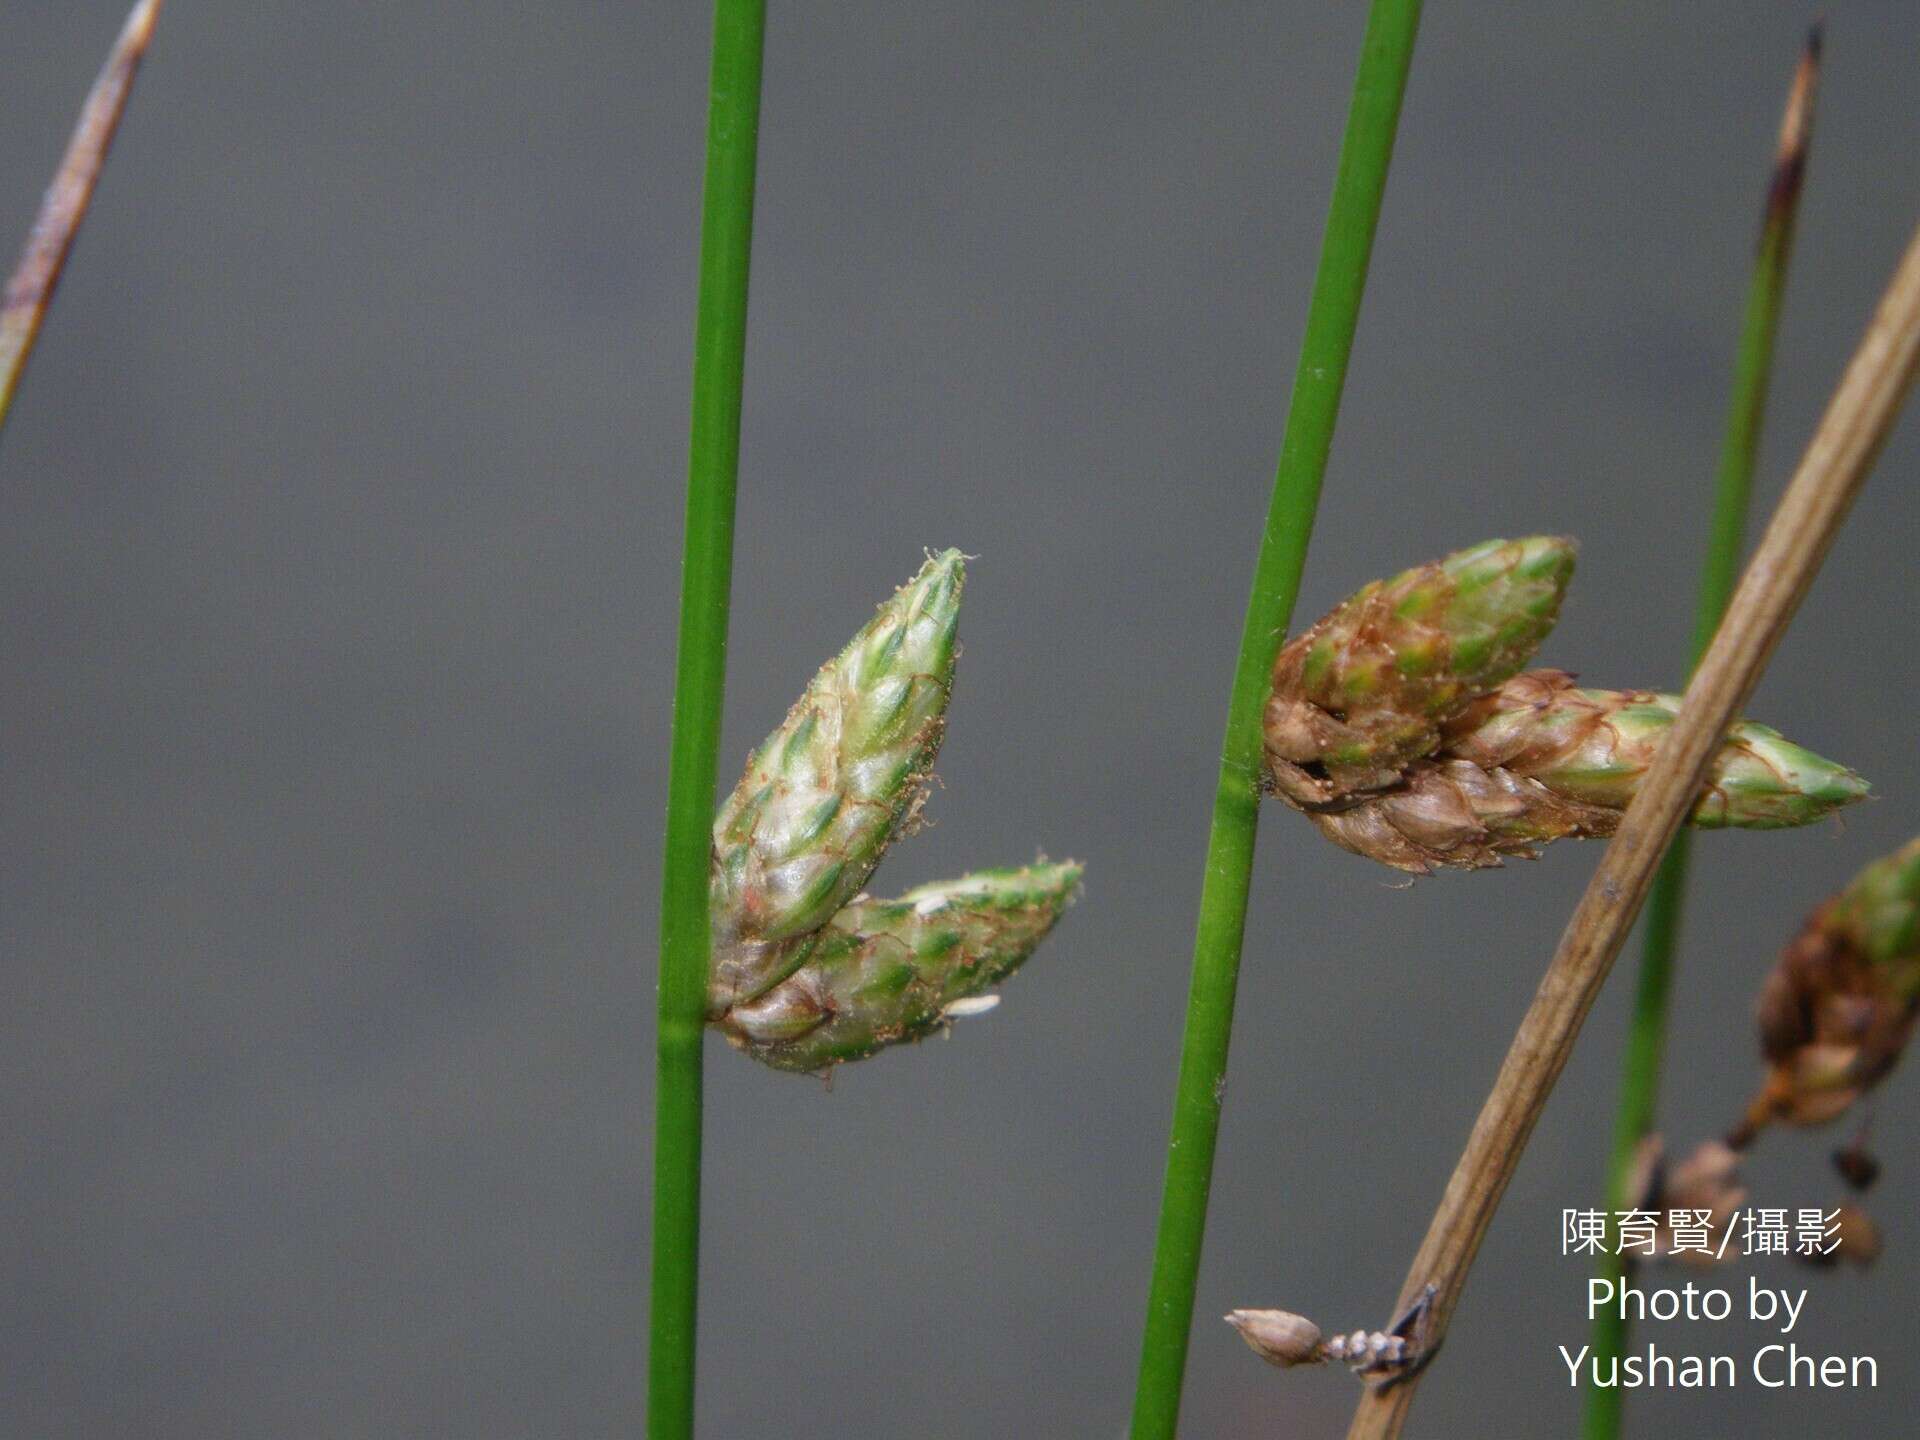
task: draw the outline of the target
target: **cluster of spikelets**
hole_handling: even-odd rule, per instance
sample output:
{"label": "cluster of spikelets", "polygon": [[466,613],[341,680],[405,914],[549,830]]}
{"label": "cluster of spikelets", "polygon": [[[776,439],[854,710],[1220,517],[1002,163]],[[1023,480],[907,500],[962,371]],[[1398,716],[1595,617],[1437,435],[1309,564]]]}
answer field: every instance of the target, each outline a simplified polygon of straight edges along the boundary
{"label": "cluster of spikelets", "polygon": [[932,1033],[958,1016],[992,1007],[988,991],[1028,957],[1076,896],[1082,867],[1069,863],[980,872],[881,902],[859,893],[891,842],[914,827],[943,734],[957,651],[956,627],[964,576],[963,556],[951,549],[932,558],[816,676],[786,719],[754,754],[714,824],[708,1020],[754,1058],[781,1069],[811,1073]]}
{"label": "cluster of spikelets", "polygon": [[[1656,1136],[1643,1143],[1631,1192],[1640,1208],[1666,1215],[1678,1209],[1709,1214],[1715,1245],[1748,1196],[1739,1172],[1740,1154],[1772,1123],[1802,1127],[1824,1125],[1843,1116],[1884,1080],[1896,1065],[1920,1020],[1920,837],[1862,869],[1844,889],[1815,908],[1767,975],[1757,999],[1756,1020],[1765,1077],[1740,1121],[1723,1140],[1708,1140],[1669,1166]],[[1802,1257],[1870,1263],[1882,1248],[1877,1226],[1857,1203],[1838,1207],[1832,1253]],[[1880,1170],[1861,1137],[1833,1153],[1840,1175],[1856,1190],[1868,1189]],[[1674,1253],[1670,1235],[1663,1229],[1655,1240],[1656,1253]],[[1695,1249],[1679,1256],[1699,1264],[1712,1259]]]}
{"label": "cluster of spikelets", "polygon": [[[1678,697],[1646,691],[1579,688],[1565,670],[1524,668],[1552,629],[1574,567],[1574,545],[1562,537],[1488,541],[1365,587],[1282,648],[1263,720],[1268,784],[1338,846],[1406,872],[1498,866],[1507,855],[1534,856],[1547,841],[1612,835],[1678,713]],[[1808,824],[1866,795],[1868,786],[1857,774],[1787,741],[1772,729],[1742,721],[1729,730],[1688,819],[1693,826],[1767,829]]]}
{"label": "cluster of spikelets", "polygon": [[[1816,908],[1763,983],[1757,1007],[1760,1048],[1768,1073],[1739,1125],[1724,1139],[1708,1140],[1677,1160],[1669,1160],[1657,1135],[1642,1142],[1628,1187],[1631,1208],[1652,1218],[1649,1256],[1712,1266],[1743,1252],[1722,1243],[1750,1196],[1740,1173],[1740,1152],[1770,1123],[1810,1126],[1835,1121],[1875,1088],[1894,1068],[1920,1020],[1920,837],[1862,870],[1845,889]],[[1257,1355],[1282,1368],[1342,1361],[1358,1375],[1393,1378],[1425,1359],[1421,1324],[1432,1290],[1387,1330],[1360,1330],[1328,1337],[1309,1318],[1282,1309],[1239,1309],[1225,1317]],[[1793,1252],[1808,1263],[1870,1265],[1882,1251],[1880,1230],[1861,1204],[1837,1205],[1822,1235],[1830,1243]],[[1833,1155],[1841,1176],[1862,1191],[1876,1180],[1879,1166],[1858,1140]],[[1684,1246],[1675,1225],[1684,1219],[1693,1233]]]}

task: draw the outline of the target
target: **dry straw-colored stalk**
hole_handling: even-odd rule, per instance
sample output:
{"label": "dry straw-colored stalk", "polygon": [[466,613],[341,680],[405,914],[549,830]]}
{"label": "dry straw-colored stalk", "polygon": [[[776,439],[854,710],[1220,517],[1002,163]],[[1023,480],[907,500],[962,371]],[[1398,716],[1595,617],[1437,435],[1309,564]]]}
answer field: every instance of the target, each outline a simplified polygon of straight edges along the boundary
{"label": "dry straw-colored stalk", "polygon": [[[1659,862],[1693,800],[1721,737],[1752,691],[1823,561],[1914,380],[1920,357],[1920,232],[1915,233],[1682,701],[1681,713],[1568,924],[1538,992],[1523,1020],[1401,1291],[1400,1308],[1430,1284],[1436,1287],[1429,1342],[1437,1346],[1495,1211],[1597,994],[1641,909]],[[1361,1398],[1347,1440],[1386,1440],[1400,1434],[1417,1386],[1417,1375]]]}
{"label": "dry straw-colored stalk", "polygon": [[84,104],[76,128],[0,304],[0,423],[6,416],[77,233],[83,221],[138,70],[149,46],[162,0],[139,0],[132,10],[117,41]]}
{"label": "dry straw-colored stalk", "polygon": [[[1738,574],[1791,254],[1810,153],[1823,31],[1817,23],[1810,30],[1795,71],[1781,125],[1736,348],[1728,412],[1714,483],[1714,499],[1700,579],[1690,663],[1696,663],[1707,647],[1731,597]],[[1690,861],[1690,837],[1683,831],[1669,849],[1647,901],[1641,958],[1621,1066],[1621,1083],[1608,1168],[1604,1209],[1615,1212],[1636,1205],[1640,1197],[1631,1193],[1644,1144],[1654,1131]],[[1583,1440],[1621,1440],[1627,1391],[1591,1385],[1586,1392]],[[1595,1358],[1622,1355],[1631,1325],[1617,1309],[1593,1317],[1592,1342]],[[1620,1282],[1631,1268],[1632,1257],[1609,1252],[1596,1258],[1595,1276]]]}

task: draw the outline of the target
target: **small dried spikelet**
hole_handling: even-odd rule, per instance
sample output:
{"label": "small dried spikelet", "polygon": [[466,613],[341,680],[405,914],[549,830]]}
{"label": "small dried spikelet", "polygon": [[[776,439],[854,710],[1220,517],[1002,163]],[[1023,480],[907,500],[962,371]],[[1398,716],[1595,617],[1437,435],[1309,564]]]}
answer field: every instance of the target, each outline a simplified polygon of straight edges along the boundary
{"label": "small dried spikelet", "polygon": [[1068,862],[983,872],[914,890],[893,901],[858,898],[830,921],[818,945],[795,973],[750,1004],[731,1007],[719,1022],[732,1043],[763,1063],[788,1071],[817,1072],[926,1035],[992,1003],[984,993],[1019,968],[1076,897],[1083,867]]}
{"label": "small dried spikelet", "polygon": [[1366,586],[1281,650],[1263,720],[1267,761],[1277,793],[1300,808],[1319,806],[1394,784],[1408,764],[1435,751],[1441,724],[1473,698],[1519,671],[1552,628],[1574,566],[1575,544],[1562,537],[1531,537],[1514,541],[1492,540]]}
{"label": "small dried spikelet", "polygon": [[1418,1367],[1426,1357],[1437,1284],[1429,1283],[1388,1330],[1359,1329],[1325,1338],[1315,1324],[1301,1315],[1278,1309],[1237,1309],[1224,1316],[1254,1351],[1270,1363],[1283,1368],[1340,1360],[1356,1375],[1396,1377]]}
{"label": "small dried spikelet", "polygon": [[1738,1154],[1719,1140],[1708,1140],[1701,1143],[1669,1171],[1660,1196],[1667,1207],[1712,1211],[1723,1224],[1729,1222],[1744,1204],[1748,1192],[1741,1183]]}
{"label": "small dried spikelet", "polygon": [[1831,1161],[1836,1171],[1847,1185],[1855,1191],[1866,1191],[1877,1183],[1881,1169],[1879,1160],[1867,1147],[1863,1135],[1832,1152]]}
{"label": "small dried spikelet", "polygon": [[713,827],[711,1019],[766,992],[803,964],[828,920],[860,890],[887,847],[917,811],[940,742],[954,670],[958,610],[964,582],[963,556],[951,549],[929,559],[914,579],[894,594],[840,654],[821,669],[782,724],[755,753]]}
{"label": "small dried spikelet", "polygon": [[1833,1268],[1844,1262],[1863,1269],[1871,1267],[1884,1252],[1884,1240],[1876,1221],[1859,1205],[1849,1203],[1838,1206],[1825,1233],[1831,1248],[1795,1248],[1794,1258],[1816,1268]]}
{"label": "small dried spikelet", "polygon": [[1224,1319],[1236,1329],[1250,1348],[1263,1359],[1280,1368],[1290,1368],[1305,1364],[1322,1364],[1329,1358],[1319,1327],[1303,1316],[1279,1309],[1237,1309],[1227,1314]]}
{"label": "small dried spikelet", "polygon": [[1769,1073],[1730,1142],[1743,1145],[1772,1120],[1808,1126],[1832,1120],[1892,1071],[1914,1030],[1920,999],[1920,837],[1867,867],[1839,894],[1818,909],[1783,953],[1761,988],[1757,1009],[1760,1045]]}
{"label": "small dried spikelet", "polygon": [[[1655,1213],[1654,1254],[1708,1267],[1732,1256],[1722,1243],[1749,1195],[1739,1176],[1739,1156],[1720,1140],[1705,1141],[1674,1165],[1667,1165],[1660,1136],[1645,1136],[1637,1149],[1628,1193],[1634,1198],[1631,1208]],[[1672,1220],[1677,1211],[1684,1214],[1696,1230],[1704,1230],[1707,1247],[1704,1251],[1692,1239],[1685,1250],[1679,1249]]]}
{"label": "small dried spikelet", "polygon": [[1879,1259],[1885,1247],[1878,1225],[1862,1207],[1850,1203],[1837,1207],[1835,1223],[1839,1245],[1826,1259],[1843,1259],[1858,1266],[1867,1267]]}
{"label": "small dried spikelet", "polygon": [[[1541,845],[1560,838],[1610,836],[1637,791],[1677,714],[1679,698],[1654,692],[1578,689],[1567,672],[1545,669],[1522,673],[1473,701],[1442,727],[1440,754],[1407,767],[1397,788],[1309,816],[1327,838],[1347,849],[1410,873],[1497,866],[1508,854],[1532,858]],[[1717,753],[1688,822],[1698,827],[1768,829],[1812,823],[1868,794],[1867,783],[1852,771],[1797,746],[1767,727],[1743,721],[1734,725]]]}

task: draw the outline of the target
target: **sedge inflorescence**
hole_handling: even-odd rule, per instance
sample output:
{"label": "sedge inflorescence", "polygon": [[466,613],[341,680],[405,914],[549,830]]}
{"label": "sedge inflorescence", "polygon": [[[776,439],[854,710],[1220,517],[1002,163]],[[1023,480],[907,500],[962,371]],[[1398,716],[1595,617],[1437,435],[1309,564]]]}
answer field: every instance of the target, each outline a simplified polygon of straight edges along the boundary
{"label": "sedge inflorescence", "polygon": [[[1575,544],[1560,536],[1484,542],[1363,588],[1281,649],[1263,718],[1269,788],[1341,847],[1408,873],[1497,866],[1509,855],[1531,857],[1553,839],[1612,835],[1678,713],[1679,697],[1653,691],[1582,688],[1566,670],[1524,668],[1553,627],[1574,568]],[[1768,829],[1808,824],[1867,795],[1860,776],[1785,739],[1767,727],[1741,720],[1726,735],[1688,819],[1694,827]]]}
{"label": "sedge inflorescence", "polygon": [[777,1068],[813,1073],[940,1030],[956,1018],[992,1007],[987,991],[1021,966],[1077,895],[1083,869],[1073,862],[984,871],[911,891],[897,900],[875,900],[860,891],[892,842],[913,828],[926,794],[952,688],[965,557],[950,549],[933,557],[815,677],[780,727],[757,749],[714,823],[708,1020],[751,1057]]}

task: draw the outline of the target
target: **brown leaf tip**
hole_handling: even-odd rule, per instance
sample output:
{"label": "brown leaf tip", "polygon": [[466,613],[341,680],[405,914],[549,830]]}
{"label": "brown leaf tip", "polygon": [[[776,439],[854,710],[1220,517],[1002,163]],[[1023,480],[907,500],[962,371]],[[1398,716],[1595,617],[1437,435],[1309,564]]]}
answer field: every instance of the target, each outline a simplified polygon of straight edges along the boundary
{"label": "brown leaf tip", "polygon": [[1766,219],[1769,226],[1782,222],[1798,202],[1811,136],[1819,75],[1823,28],[1818,22],[1810,29],[1793,79],[1783,115],[1766,209]]}

